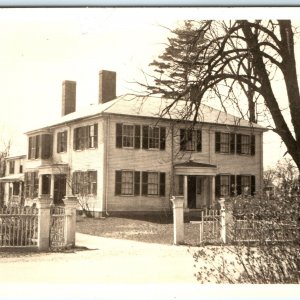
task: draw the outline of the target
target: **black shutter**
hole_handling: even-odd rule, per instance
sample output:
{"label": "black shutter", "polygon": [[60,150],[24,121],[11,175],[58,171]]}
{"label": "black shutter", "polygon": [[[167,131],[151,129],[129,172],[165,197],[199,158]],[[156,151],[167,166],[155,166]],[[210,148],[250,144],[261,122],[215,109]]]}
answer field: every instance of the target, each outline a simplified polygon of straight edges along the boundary
{"label": "black shutter", "polygon": [[251,195],[253,196],[255,194],[256,188],[255,176],[253,174],[251,177]]}
{"label": "black shutter", "polygon": [[160,173],[160,196],[165,196],[165,184],[166,178],[165,173]]}
{"label": "black shutter", "polygon": [[39,158],[40,156],[40,135],[36,135],[38,136],[35,136],[36,142],[36,146],[35,151],[36,149],[35,154],[35,158]]}
{"label": "black shutter", "polygon": [[68,149],[68,131],[66,131],[68,130],[64,131],[64,139],[63,144],[64,142],[64,147],[63,151],[67,151]]}
{"label": "black shutter", "polygon": [[251,135],[251,155],[254,156],[255,154],[255,135]]}
{"label": "black shutter", "polygon": [[116,126],[116,147],[118,148],[122,148],[122,125],[121,123],[117,123]]}
{"label": "black shutter", "polygon": [[220,145],[221,141],[220,132],[215,132],[215,152],[220,152]]}
{"label": "black shutter", "polygon": [[98,125],[96,122],[94,125],[94,148],[98,148]]}
{"label": "black shutter", "polygon": [[134,195],[140,195],[140,173],[139,171],[135,171],[134,174]]}
{"label": "black shutter", "polygon": [[41,136],[41,158],[43,159],[47,159],[51,157],[52,155],[52,136],[48,134],[44,134],[42,135]]}
{"label": "black shutter", "polygon": [[61,151],[61,141],[62,143],[61,138],[62,134],[63,133],[59,132],[57,134],[57,153],[60,153]]}
{"label": "black shutter", "polygon": [[235,135],[236,134],[232,133],[230,135],[230,153],[233,154],[235,153]]}
{"label": "black shutter", "polygon": [[32,152],[31,154],[32,150],[31,152],[32,146],[32,137],[29,137],[28,144],[28,159],[31,159],[32,157]]}
{"label": "black shutter", "polygon": [[184,177],[183,175],[179,175],[178,178],[179,178],[178,181],[178,193],[179,195],[183,195],[184,193]]}
{"label": "black shutter", "polygon": [[216,175],[215,180],[215,193],[216,197],[220,197],[221,192],[221,188],[220,175]]}
{"label": "black shutter", "polygon": [[180,129],[180,149],[181,151],[185,151],[186,149],[185,133],[185,129]]}
{"label": "black shutter", "polygon": [[142,129],[143,127],[142,132],[143,130],[142,146],[143,149],[147,149],[149,148],[148,137],[149,126],[143,126]]}
{"label": "black shutter", "polygon": [[121,195],[122,181],[122,171],[116,171],[115,174],[115,194],[117,195]]}
{"label": "black shutter", "polygon": [[237,149],[237,154],[241,154],[241,134],[237,134],[236,138],[237,136],[237,148],[236,151]]}
{"label": "black shutter", "polygon": [[78,128],[75,128],[73,131],[73,148],[74,150],[78,150]]}
{"label": "black shutter", "polygon": [[135,125],[134,128],[134,147],[138,149],[139,147],[140,149],[140,134],[141,128],[140,130],[140,125]]}
{"label": "black shutter", "polygon": [[230,195],[231,197],[235,196],[236,192],[235,181],[235,175],[231,175],[230,178]]}
{"label": "black shutter", "polygon": [[142,195],[147,196],[148,194],[148,173],[146,172],[142,172]]}
{"label": "black shutter", "polygon": [[197,130],[196,132],[197,136],[197,151],[200,152],[202,151],[202,134],[201,130]]}
{"label": "black shutter", "polygon": [[241,179],[241,175],[237,175],[236,178],[236,183],[237,181],[236,185],[237,195],[241,195],[242,193]]}
{"label": "black shutter", "polygon": [[84,135],[82,147],[81,149],[84,149],[89,148],[89,142],[90,130],[90,126],[86,126],[84,127],[83,128],[83,135]]}
{"label": "black shutter", "polygon": [[164,127],[160,127],[160,150],[165,150],[166,142],[166,128]]}

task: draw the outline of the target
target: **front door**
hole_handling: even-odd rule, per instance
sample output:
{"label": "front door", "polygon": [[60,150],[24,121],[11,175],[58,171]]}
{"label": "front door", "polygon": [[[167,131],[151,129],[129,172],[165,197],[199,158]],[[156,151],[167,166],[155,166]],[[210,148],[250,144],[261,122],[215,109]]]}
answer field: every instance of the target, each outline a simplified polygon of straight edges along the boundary
{"label": "front door", "polygon": [[188,208],[192,209],[195,208],[196,208],[196,176],[188,176]]}
{"label": "front door", "polygon": [[59,175],[54,175],[54,198],[53,200],[55,205],[63,204],[62,203],[64,196],[65,198],[66,192],[66,175],[64,174],[57,174]]}

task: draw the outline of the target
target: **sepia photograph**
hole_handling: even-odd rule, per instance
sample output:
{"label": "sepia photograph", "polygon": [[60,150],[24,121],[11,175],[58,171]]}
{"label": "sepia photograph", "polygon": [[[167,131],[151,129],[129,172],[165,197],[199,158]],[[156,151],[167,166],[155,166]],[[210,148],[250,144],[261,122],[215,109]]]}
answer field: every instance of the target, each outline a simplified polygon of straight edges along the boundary
{"label": "sepia photograph", "polygon": [[215,299],[231,299],[243,294],[255,298],[296,299],[300,275],[300,92],[299,87],[300,57],[300,9],[296,7],[215,7],[59,7],[19,8],[0,8],[0,297],[6,299],[157,299]]}

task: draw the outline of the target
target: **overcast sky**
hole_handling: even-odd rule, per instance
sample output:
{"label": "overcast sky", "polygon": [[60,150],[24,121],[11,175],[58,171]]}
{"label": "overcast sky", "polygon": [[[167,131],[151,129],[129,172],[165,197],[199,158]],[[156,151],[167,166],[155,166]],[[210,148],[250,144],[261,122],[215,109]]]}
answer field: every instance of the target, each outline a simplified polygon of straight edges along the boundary
{"label": "overcast sky", "polygon": [[[26,153],[26,140],[23,134],[26,130],[35,128],[59,117],[61,112],[61,93],[63,80],[75,80],[77,84],[77,108],[98,102],[98,74],[101,69],[117,71],[117,96],[130,91],[131,86],[130,82],[140,78],[142,69],[147,70],[149,63],[163,51],[168,32],[164,27],[174,28],[183,19],[204,19],[209,17],[216,19],[250,17],[263,18],[281,15],[291,18],[299,13],[298,9],[269,8],[265,9],[261,8],[257,9],[248,8],[240,9],[220,8],[216,9],[192,8],[80,8],[66,9],[28,8],[24,9],[0,9],[0,99],[1,103],[0,118],[0,124],[1,136],[6,135],[13,137],[13,145],[12,154]],[[283,151],[280,147],[280,142],[271,135],[265,135],[265,165],[274,164],[282,155]]]}

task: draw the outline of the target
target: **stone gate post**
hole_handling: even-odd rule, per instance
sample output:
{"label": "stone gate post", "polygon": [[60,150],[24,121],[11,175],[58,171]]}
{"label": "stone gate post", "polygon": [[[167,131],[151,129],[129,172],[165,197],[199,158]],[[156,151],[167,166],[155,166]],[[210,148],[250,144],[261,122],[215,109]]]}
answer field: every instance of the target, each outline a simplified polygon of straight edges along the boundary
{"label": "stone gate post", "polygon": [[221,239],[221,240],[225,245],[226,241],[226,223],[225,219],[226,215],[225,206],[225,200],[224,198],[220,198],[219,200],[220,208],[220,217],[221,217],[220,221],[221,229],[220,227],[221,233],[220,231]]}
{"label": "stone gate post", "polygon": [[65,222],[65,246],[68,247],[75,247],[75,242],[76,222],[76,208],[78,204],[77,199],[77,197],[73,196],[65,196],[64,201],[63,199],[65,206],[65,213],[66,217]]}
{"label": "stone gate post", "polygon": [[50,237],[49,239],[50,231],[50,205],[52,201],[52,199],[47,195],[40,195],[39,199],[38,197],[37,208],[39,209],[38,228],[38,247],[40,251],[48,251],[49,249],[49,243]]}
{"label": "stone gate post", "polygon": [[175,245],[182,244],[184,241],[184,209],[183,211],[184,203],[184,197],[182,196],[174,196],[170,199],[173,205],[173,223],[174,239],[174,243]]}

